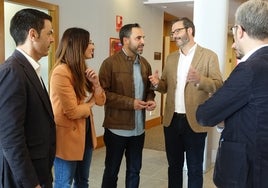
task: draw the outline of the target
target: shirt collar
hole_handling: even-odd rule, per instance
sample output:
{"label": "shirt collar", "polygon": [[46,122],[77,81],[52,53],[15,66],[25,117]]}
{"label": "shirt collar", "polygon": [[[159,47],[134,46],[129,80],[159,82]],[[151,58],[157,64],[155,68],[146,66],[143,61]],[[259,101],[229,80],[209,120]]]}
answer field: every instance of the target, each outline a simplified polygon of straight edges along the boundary
{"label": "shirt collar", "polygon": [[265,45],[262,45],[254,49],[253,49],[246,54],[244,56],[239,62],[243,62],[247,60],[252,54],[261,48],[266,47],[264,46],[268,46],[268,44],[263,44]]}
{"label": "shirt collar", "polygon": [[[191,54],[192,53],[194,53],[197,46],[196,42],[190,49],[188,53],[189,54],[187,54],[184,56],[187,56]],[[181,55],[185,55],[182,53],[181,49],[180,48],[179,52]]]}
{"label": "shirt collar", "polygon": [[139,63],[140,57],[141,56],[137,54],[135,57],[128,56],[128,55],[124,48],[122,48],[122,50],[126,57],[126,60],[130,61],[134,61],[134,63]]}
{"label": "shirt collar", "polygon": [[41,73],[40,71],[41,67],[40,63],[35,61],[35,60],[21,49],[20,48],[16,48],[17,50],[23,54],[30,63],[36,72],[39,77],[40,77]]}

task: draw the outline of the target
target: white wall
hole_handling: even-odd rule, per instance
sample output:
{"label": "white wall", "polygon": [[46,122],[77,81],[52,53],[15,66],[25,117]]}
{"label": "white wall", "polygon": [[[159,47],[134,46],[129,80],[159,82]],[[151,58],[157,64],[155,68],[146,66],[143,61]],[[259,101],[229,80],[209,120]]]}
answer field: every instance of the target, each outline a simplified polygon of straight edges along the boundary
{"label": "white wall", "polygon": [[[160,60],[153,60],[154,52],[162,52],[163,34],[163,11],[144,5],[142,0],[92,0],[88,1],[82,0],[64,0],[60,1],[56,0],[42,0],[46,2],[59,5],[59,37],[61,37],[64,30],[70,27],[81,27],[90,31],[91,37],[95,44],[95,55],[94,59],[89,60],[88,64],[98,71],[103,60],[109,56],[109,38],[112,37],[119,38],[115,28],[116,15],[119,15],[123,17],[123,24],[134,23],[139,23],[143,29],[146,37],[145,40],[145,46],[143,56],[150,62],[153,71],[157,69],[161,70],[162,65]],[[104,111],[103,107],[94,107],[94,117],[97,135],[103,135],[103,131],[102,124],[104,116]],[[158,117],[160,114],[160,101],[161,97],[159,93],[157,93],[156,101],[158,106],[156,110],[150,115],[147,112],[147,120]]]}

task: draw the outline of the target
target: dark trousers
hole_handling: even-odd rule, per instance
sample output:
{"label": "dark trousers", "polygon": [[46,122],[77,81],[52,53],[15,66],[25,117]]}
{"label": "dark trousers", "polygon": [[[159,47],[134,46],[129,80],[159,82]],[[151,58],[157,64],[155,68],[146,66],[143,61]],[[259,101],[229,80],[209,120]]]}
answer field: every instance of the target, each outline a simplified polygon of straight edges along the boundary
{"label": "dark trousers", "polygon": [[126,171],[125,188],[138,188],[140,179],[140,171],[142,164],[142,150],[143,150],[145,134],[137,136],[127,137],[119,136],[112,133],[109,129],[105,129],[104,136],[104,140],[106,147],[105,167],[103,177],[102,184],[102,188],[116,188],[117,186],[118,175],[120,168],[121,163],[124,153],[126,158]]}
{"label": "dark trousers", "polygon": [[168,188],[182,188],[183,182],[184,153],[186,153],[186,160],[188,172],[188,188],[202,188],[203,182],[203,159],[205,143],[205,139],[208,133],[196,133],[192,131],[186,118],[186,114],[180,114],[174,113],[172,121],[169,127],[164,127],[166,153],[169,167],[168,168]]}

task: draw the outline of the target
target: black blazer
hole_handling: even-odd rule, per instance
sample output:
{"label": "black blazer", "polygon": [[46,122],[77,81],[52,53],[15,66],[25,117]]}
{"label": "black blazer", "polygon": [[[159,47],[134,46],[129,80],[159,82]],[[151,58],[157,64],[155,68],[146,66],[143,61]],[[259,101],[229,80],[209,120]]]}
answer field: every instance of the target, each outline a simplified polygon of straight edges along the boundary
{"label": "black blazer", "polygon": [[50,101],[46,89],[42,85],[34,69],[28,61],[19,51],[16,50],[0,67],[0,175],[0,188],[8,188],[27,187],[31,188],[39,184],[45,187],[52,187],[52,178],[51,171],[55,154],[55,126],[53,114]]}
{"label": "black blazer", "polygon": [[268,188],[268,100],[268,46],[259,49],[252,54],[245,62],[241,62],[232,72],[224,84],[214,95],[198,108],[197,113],[197,118],[200,124],[213,126],[222,121],[226,124],[222,133],[217,156],[214,173],[214,181],[217,186],[223,188],[227,187],[246,188]]}

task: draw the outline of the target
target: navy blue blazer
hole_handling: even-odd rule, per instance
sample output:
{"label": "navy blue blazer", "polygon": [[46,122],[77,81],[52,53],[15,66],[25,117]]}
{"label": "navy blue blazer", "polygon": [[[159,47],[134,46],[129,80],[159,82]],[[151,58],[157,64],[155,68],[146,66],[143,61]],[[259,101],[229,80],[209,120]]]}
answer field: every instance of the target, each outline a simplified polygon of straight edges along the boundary
{"label": "navy blue blazer", "polygon": [[34,69],[28,61],[19,51],[15,50],[13,54],[0,66],[0,175],[0,188],[5,188],[10,187],[14,188],[21,187],[33,187],[40,184],[47,188],[52,186],[52,179],[51,170],[55,154],[55,126],[53,114],[47,91],[43,87]]}
{"label": "navy blue blazer", "polygon": [[209,99],[203,104],[198,107],[196,115],[199,123],[205,126],[214,126],[224,120],[225,127],[221,135],[216,161],[214,173],[214,182],[218,187],[255,188],[268,188],[268,98],[268,47],[262,47],[252,54],[245,62],[241,62],[232,72],[221,88]]}

